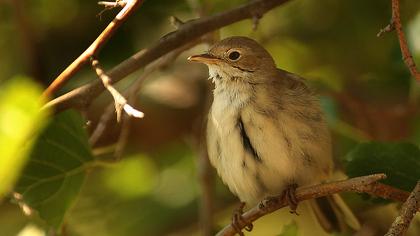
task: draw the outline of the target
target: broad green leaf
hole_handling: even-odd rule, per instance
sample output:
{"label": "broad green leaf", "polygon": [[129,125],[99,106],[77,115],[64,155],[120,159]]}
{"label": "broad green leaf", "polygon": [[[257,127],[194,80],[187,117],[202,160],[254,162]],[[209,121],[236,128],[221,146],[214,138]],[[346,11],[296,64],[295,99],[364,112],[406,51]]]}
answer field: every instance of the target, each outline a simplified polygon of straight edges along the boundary
{"label": "broad green leaf", "polygon": [[43,102],[41,98],[42,89],[28,78],[18,77],[7,82],[0,90],[0,151],[1,155],[0,160],[0,200],[12,189],[14,184],[17,180],[22,169],[28,158],[28,153],[31,149],[33,143],[26,140],[36,137],[45,125],[47,118],[47,110],[41,110]]}
{"label": "broad green leaf", "polygon": [[88,143],[87,135],[83,127],[83,120],[76,112],[68,111],[57,115],[47,127],[35,144],[28,163],[15,190],[21,194],[24,202],[39,213],[40,217],[46,221],[49,225],[56,228],[60,227],[66,213],[74,202],[79,192],[85,177],[87,165],[91,163],[92,157]]}
{"label": "broad green leaf", "polygon": [[294,221],[289,224],[284,226],[283,229],[282,233],[277,236],[297,236],[298,234],[298,228],[296,222],[295,223]]}
{"label": "broad green leaf", "polygon": [[357,145],[346,157],[347,164],[346,169],[347,174],[351,177],[366,175],[376,173],[384,173],[387,175],[387,179],[383,180],[382,182],[407,191],[411,191],[420,177],[420,149],[415,145],[408,143],[385,143],[371,142]]}

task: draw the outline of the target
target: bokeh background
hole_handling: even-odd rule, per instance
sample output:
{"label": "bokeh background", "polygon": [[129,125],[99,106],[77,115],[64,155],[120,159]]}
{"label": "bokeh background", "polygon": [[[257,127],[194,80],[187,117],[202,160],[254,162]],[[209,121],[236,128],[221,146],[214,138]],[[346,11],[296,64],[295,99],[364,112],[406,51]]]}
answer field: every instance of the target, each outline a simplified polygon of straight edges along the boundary
{"label": "bokeh background", "polygon": [[[318,91],[334,139],[334,150],[337,166],[341,167],[343,158],[358,143],[371,140],[384,141],[406,141],[420,146],[420,124],[418,104],[420,95],[419,82],[414,80],[403,62],[396,33],[388,33],[379,38],[375,35],[390,21],[390,1],[376,0],[336,1],[294,0],[271,11],[260,20],[258,27],[254,32],[251,19],[225,27],[216,33],[222,38],[234,35],[253,37],[269,50],[279,67],[298,74],[308,79],[310,85]],[[203,66],[186,62],[187,56],[207,50],[207,45],[200,45],[180,55],[176,61],[149,76],[137,97],[136,106],[146,114],[144,119],[130,121],[129,137],[120,162],[92,169],[89,173],[78,199],[67,215],[62,235],[199,235],[202,158],[202,123],[211,100],[212,85],[207,79],[207,69]],[[112,10],[104,12],[99,19],[96,15],[102,10],[95,1],[75,0],[1,0],[0,5],[0,89],[18,77],[26,76],[44,88],[92,42],[118,11]],[[124,24],[102,50],[98,57],[105,68],[110,69],[139,50],[149,46],[165,34],[175,29],[168,20],[171,15],[186,21],[202,15],[209,15],[234,7],[248,1],[198,0],[149,0]],[[28,217],[24,215],[18,205],[5,200],[0,204],[0,235],[43,235],[44,225],[36,216]],[[401,15],[409,46],[416,62],[420,65],[420,1],[407,0],[401,2]],[[211,171],[207,178],[213,190],[215,230],[226,224],[237,201]],[[381,216],[360,199],[350,198],[359,215],[374,222],[376,233],[386,229],[396,211],[387,205],[380,209]],[[92,149],[96,157],[105,160],[112,160],[121,129],[115,119]],[[86,129],[91,133],[105,109],[112,101],[108,93],[103,93],[83,115],[87,119]],[[89,81],[97,79],[93,71],[86,65],[59,93],[64,93]],[[119,90],[126,90],[142,72],[138,71],[116,85]],[[268,231],[259,235],[272,235],[281,233],[280,226],[274,228],[268,219],[259,224]]]}

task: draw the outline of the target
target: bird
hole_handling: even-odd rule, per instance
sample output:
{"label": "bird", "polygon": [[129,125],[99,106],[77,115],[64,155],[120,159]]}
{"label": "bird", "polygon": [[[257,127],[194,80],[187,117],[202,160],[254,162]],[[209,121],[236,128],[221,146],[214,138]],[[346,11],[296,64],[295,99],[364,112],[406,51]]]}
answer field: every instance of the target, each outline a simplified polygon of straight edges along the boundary
{"label": "bird", "polygon": [[[291,209],[294,213],[298,204],[293,194],[297,187],[313,185],[326,181],[331,177],[333,165],[331,137],[318,97],[307,85],[305,79],[297,75],[278,68],[273,58],[267,50],[256,41],[250,38],[241,36],[235,36],[226,38],[212,45],[206,53],[188,57],[189,61],[202,63],[208,66],[210,80],[214,83],[213,100],[207,119],[207,147],[210,163],[214,166],[222,180],[244,205],[252,205],[274,196],[287,195]],[[331,231],[333,227],[324,222],[324,227]],[[321,215],[317,218],[321,220],[326,218]],[[335,206],[331,209],[340,209]],[[234,227],[238,222],[233,222]],[[242,231],[236,227],[237,231]]]}

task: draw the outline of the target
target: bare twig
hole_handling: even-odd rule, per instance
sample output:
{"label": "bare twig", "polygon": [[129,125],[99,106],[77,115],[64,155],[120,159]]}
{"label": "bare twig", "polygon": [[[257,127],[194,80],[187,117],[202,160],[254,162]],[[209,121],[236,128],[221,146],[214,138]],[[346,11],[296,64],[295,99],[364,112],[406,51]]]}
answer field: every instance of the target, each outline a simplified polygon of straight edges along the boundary
{"label": "bare twig", "polygon": [[121,124],[121,129],[118,140],[115,147],[114,156],[115,160],[118,161],[122,159],[124,152],[125,149],[127,145],[131,127],[131,120],[129,116],[127,115],[123,115],[122,121]]}
{"label": "bare twig", "polygon": [[98,17],[101,19],[103,13],[109,10],[119,7],[124,8],[126,6],[127,2],[124,0],[116,0],[113,2],[102,1],[98,2],[98,5],[100,5],[104,6],[104,9],[100,12],[97,14],[97,18]]}
{"label": "bare twig", "polygon": [[[242,20],[254,17],[257,12],[261,15],[270,10],[289,1],[290,0],[256,0],[233,9],[219,13],[215,15],[186,22],[177,30],[168,34],[150,47],[137,53],[131,57],[124,61],[107,73],[116,82],[122,79],[133,72],[155,60],[178,47],[186,44],[192,40],[222,27]],[[55,106],[58,111],[64,110],[70,108],[85,109],[103,90],[102,84],[96,82],[92,82],[88,84],[71,91],[49,102],[46,107]]]}
{"label": "bare twig", "polygon": [[400,236],[404,235],[416,213],[420,210],[420,182],[419,180],[417,184],[415,187],[409,197],[403,205],[399,216],[396,218],[391,227],[385,236]]}
{"label": "bare twig", "polygon": [[121,7],[125,7],[127,3],[127,1],[123,0],[116,0],[113,2],[104,1],[100,1],[99,0],[98,5],[102,5],[106,8],[112,8]]}
{"label": "bare twig", "polygon": [[177,29],[179,29],[184,23],[184,22],[175,16],[171,16],[170,19],[170,23]]}
{"label": "bare twig", "polygon": [[[353,178],[346,180],[306,187],[301,187],[296,190],[296,198],[299,202],[310,199],[322,197],[341,192],[348,192],[367,193],[378,197],[400,201],[402,197],[400,195],[403,191],[376,182],[387,177],[383,174],[375,174],[371,175]],[[238,226],[242,229],[245,227],[247,222],[253,222],[261,217],[281,208],[286,207],[288,204],[285,198],[279,196],[275,201],[271,201],[263,206],[257,205],[242,215],[244,221],[239,223]],[[228,225],[217,234],[217,236],[233,236],[236,232],[232,225]],[[409,193],[405,192],[405,198],[404,200],[408,198]]]}
{"label": "bare twig", "polygon": [[202,236],[209,236],[214,235],[214,204],[215,200],[214,195],[214,172],[207,153],[206,136],[206,126],[207,112],[210,106],[211,100],[210,98],[211,94],[205,94],[205,104],[194,122],[192,133],[191,146],[194,147],[197,158],[196,163],[200,191],[199,201],[200,205],[199,212],[199,221],[200,231]]}
{"label": "bare twig", "polygon": [[374,196],[380,197],[384,199],[389,199],[395,201],[403,202],[408,198],[409,194],[408,192],[395,188],[391,186],[380,183],[379,184],[378,182],[373,184],[359,187],[360,191],[359,192],[367,193],[368,194]]}
{"label": "bare twig", "polygon": [[[145,68],[141,76],[130,86],[128,90],[124,92],[124,96],[128,98],[130,104],[134,104],[130,101],[134,101],[143,83],[150,74],[159,69],[169,64],[178,57],[179,54],[188,49],[206,40],[206,37],[202,37],[187,44],[169,53],[150,64]],[[112,120],[113,108],[110,104],[102,115],[95,129],[92,133],[89,140],[91,145],[95,145],[100,138],[104,132],[106,128]],[[116,151],[116,156],[118,157],[117,153],[121,153],[125,145],[118,147],[118,144],[116,148],[120,151]],[[121,134],[118,143],[123,142],[121,140],[124,135],[125,138],[126,134]],[[123,118],[122,126],[126,123]],[[124,130],[123,126],[121,130]]]}
{"label": "bare twig", "polygon": [[381,29],[380,30],[377,34],[377,37],[379,37],[383,36],[383,34],[391,32],[396,29],[395,28],[393,21],[391,19],[391,21],[388,25]]}
{"label": "bare twig", "polygon": [[254,32],[255,31],[256,31],[258,27],[261,17],[261,16],[256,15],[252,18],[253,24],[252,28]]}
{"label": "bare twig", "polygon": [[43,93],[44,96],[49,97],[53,95],[53,93],[63,86],[65,82],[71,78],[83,65],[87,63],[90,57],[96,56],[99,51],[104,45],[111,37],[116,31],[127,19],[145,0],[126,0],[122,1],[115,1],[118,2],[127,2],[123,8],[112,21],[97,38],[84,52],[63,71],[50,85]]}
{"label": "bare twig", "polygon": [[102,135],[105,131],[111,121],[113,117],[113,114],[114,108],[113,104],[110,104],[105,110],[102,114],[94,130],[90,136],[89,141],[90,145],[93,147],[98,142]]}
{"label": "bare twig", "polygon": [[201,148],[199,155],[198,153],[199,158],[198,163],[199,169],[198,167],[201,194],[200,199],[200,223],[203,235],[208,236],[213,235],[214,213],[214,190],[213,186],[214,182],[214,177],[211,165],[207,154],[207,150],[205,148]]}
{"label": "bare twig", "polygon": [[205,99],[205,105],[197,118],[193,131],[196,134],[194,139],[196,144],[194,146],[196,147],[198,160],[197,162],[200,191],[200,210],[199,214],[200,218],[200,225],[201,231],[203,236],[209,236],[214,235],[214,231],[215,221],[214,217],[215,195],[215,187],[214,183],[215,179],[215,175],[214,170],[211,165],[208,155],[206,141],[206,126],[207,112],[211,104],[211,94],[206,94]]}
{"label": "bare twig", "polygon": [[417,70],[416,65],[411,54],[406,41],[405,35],[402,29],[402,25],[400,17],[400,0],[391,0],[392,4],[392,15],[391,22],[387,26],[380,30],[380,31],[377,35],[379,38],[383,33],[388,32],[390,32],[394,30],[396,30],[400,46],[401,51],[403,56],[403,60],[408,68],[412,76],[418,81],[420,81],[420,72]]}
{"label": "bare twig", "polygon": [[124,96],[119,93],[112,85],[112,79],[107,75],[106,75],[104,71],[100,65],[98,60],[92,58],[91,62],[92,66],[105,87],[111,94],[114,100],[115,112],[116,110],[117,116],[117,121],[120,121],[122,111],[124,110],[127,115],[138,118],[142,118],[144,117],[144,113],[135,109],[127,103],[127,101]]}

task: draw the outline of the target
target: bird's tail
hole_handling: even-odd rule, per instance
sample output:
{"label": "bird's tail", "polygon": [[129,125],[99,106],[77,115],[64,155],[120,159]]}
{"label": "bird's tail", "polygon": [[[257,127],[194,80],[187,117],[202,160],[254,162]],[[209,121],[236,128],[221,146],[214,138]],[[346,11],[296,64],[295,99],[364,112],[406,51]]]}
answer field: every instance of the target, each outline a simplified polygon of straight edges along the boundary
{"label": "bird's tail", "polygon": [[358,220],[351,210],[344,201],[338,194],[334,194],[329,196],[310,200],[310,204],[315,215],[318,221],[323,228],[328,232],[340,232],[345,231],[350,228],[351,229],[357,231],[360,229],[360,224]]}

